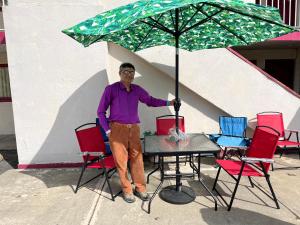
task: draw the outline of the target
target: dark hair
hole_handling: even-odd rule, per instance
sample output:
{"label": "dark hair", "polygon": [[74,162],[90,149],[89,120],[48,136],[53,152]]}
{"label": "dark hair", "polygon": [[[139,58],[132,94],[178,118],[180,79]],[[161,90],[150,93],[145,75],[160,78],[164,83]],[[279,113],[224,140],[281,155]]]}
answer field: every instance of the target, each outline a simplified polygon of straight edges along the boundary
{"label": "dark hair", "polygon": [[133,64],[126,62],[127,63],[122,63],[119,68],[120,71],[125,68],[131,68],[135,70],[135,68]]}

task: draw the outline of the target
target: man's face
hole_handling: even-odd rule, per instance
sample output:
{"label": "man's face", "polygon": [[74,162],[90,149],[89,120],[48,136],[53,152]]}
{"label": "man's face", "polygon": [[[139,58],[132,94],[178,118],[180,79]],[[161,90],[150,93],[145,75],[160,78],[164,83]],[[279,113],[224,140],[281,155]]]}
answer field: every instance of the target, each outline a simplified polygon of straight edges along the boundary
{"label": "man's face", "polygon": [[120,75],[121,81],[129,84],[132,83],[133,79],[134,81],[135,70],[133,68],[129,68],[125,67],[126,68],[122,68],[119,73]]}

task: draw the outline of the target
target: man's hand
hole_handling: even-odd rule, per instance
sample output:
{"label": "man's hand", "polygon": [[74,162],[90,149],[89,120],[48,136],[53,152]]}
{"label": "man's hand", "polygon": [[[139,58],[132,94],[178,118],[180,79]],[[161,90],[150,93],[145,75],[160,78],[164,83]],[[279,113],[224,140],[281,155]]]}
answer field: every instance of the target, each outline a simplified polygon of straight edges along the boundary
{"label": "man's hand", "polygon": [[173,104],[174,106],[174,110],[178,112],[180,108],[181,104],[181,101],[178,97],[178,100],[174,99],[173,102],[174,100]]}
{"label": "man's hand", "polygon": [[111,130],[110,130],[106,132],[106,135],[108,139],[110,138]]}
{"label": "man's hand", "polygon": [[170,101],[170,106],[174,106],[176,99],[174,99]]}

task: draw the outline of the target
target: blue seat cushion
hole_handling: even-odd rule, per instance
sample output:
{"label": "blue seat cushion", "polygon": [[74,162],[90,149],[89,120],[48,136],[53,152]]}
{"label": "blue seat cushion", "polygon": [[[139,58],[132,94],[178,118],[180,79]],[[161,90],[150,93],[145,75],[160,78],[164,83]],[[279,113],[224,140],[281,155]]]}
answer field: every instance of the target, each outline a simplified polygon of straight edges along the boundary
{"label": "blue seat cushion", "polygon": [[218,145],[226,147],[231,147],[229,146],[236,147],[244,147],[248,146],[249,142],[248,140],[242,137],[238,137],[226,136],[221,135],[216,141]]}

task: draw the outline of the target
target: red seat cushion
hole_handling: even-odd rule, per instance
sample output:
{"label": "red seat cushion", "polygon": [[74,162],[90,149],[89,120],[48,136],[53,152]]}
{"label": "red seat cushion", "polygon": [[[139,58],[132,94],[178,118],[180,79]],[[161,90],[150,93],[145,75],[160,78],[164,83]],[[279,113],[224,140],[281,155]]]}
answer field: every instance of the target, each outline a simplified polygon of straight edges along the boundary
{"label": "red seat cushion", "polygon": [[300,143],[294,141],[284,140],[279,140],[277,144],[277,146],[281,147],[288,146],[299,146],[300,144]]}
{"label": "red seat cushion", "polygon": [[[116,167],[115,164],[114,160],[112,155],[107,157],[104,160],[105,168],[111,169]],[[87,168],[101,168],[99,169],[103,168],[102,162],[94,162],[87,166]]]}
{"label": "red seat cushion", "polygon": [[[241,172],[240,171],[242,165],[242,161],[223,160],[222,160],[216,160],[217,163],[225,170],[230,174],[233,175],[237,175]],[[246,163],[242,173],[242,176],[265,176],[260,172],[256,170],[256,169],[251,166],[247,164]]]}

